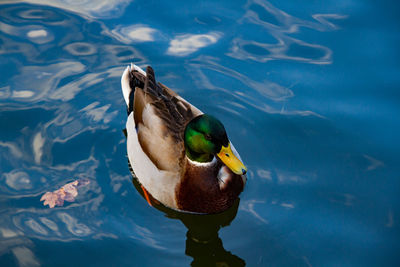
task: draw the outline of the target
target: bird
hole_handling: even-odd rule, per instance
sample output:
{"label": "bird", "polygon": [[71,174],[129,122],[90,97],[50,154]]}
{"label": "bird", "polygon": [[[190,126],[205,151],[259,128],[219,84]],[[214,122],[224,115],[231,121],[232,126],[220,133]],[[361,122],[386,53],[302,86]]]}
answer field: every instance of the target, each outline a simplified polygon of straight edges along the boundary
{"label": "bird", "polygon": [[147,202],[151,205],[153,200],[177,211],[204,214],[220,213],[231,207],[244,189],[247,179],[246,175],[247,169],[243,163],[239,154],[229,139],[224,126],[216,117],[202,112],[171,89],[156,80],[154,71],[151,66],[147,66],[145,71],[138,66],[131,63],[124,71],[121,78],[122,93],[126,104],[128,117],[126,122],[127,152],[128,160],[142,188]]}

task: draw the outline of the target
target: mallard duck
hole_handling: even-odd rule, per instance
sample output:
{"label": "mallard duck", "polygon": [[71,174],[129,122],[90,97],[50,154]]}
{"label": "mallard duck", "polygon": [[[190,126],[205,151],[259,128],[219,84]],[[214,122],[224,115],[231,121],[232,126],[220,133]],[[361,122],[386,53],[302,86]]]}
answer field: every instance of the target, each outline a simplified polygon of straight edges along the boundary
{"label": "mallard duck", "polygon": [[235,201],[243,190],[246,182],[246,169],[233,145],[228,138],[223,124],[213,116],[205,114],[163,84],[156,82],[154,71],[149,65],[145,71],[132,64],[124,70],[121,80],[123,96],[126,103],[128,116],[126,124],[127,138],[127,150],[128,158],[150,204],[149,195],[166,206],[179,211],[199,213],[217,213],[228,209]]}

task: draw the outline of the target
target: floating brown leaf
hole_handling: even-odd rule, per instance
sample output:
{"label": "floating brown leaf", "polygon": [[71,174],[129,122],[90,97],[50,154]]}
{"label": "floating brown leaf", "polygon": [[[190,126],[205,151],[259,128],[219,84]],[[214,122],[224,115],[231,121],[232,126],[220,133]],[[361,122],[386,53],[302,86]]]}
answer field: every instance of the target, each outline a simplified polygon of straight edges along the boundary
{"label": "floating brown leaf", "polygon": [[73,202],[78,194],[78,192],[77,188],[86,185],[90,183],[90,180],[86,179],[78,179],[63,186],[59,189],[52,192],[47,192],[41,197],[40,201],[44,201],[43,205],[49,205],[50,208],[54,208],[56,206],[63,206],[64,202],[64,201]]}

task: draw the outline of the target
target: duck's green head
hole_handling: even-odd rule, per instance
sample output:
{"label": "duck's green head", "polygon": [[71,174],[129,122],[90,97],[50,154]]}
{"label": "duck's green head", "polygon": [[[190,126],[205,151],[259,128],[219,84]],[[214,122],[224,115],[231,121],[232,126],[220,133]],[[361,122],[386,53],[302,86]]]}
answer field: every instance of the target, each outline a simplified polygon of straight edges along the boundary
{"label": "duck's green head", "polygon": [[234,154],[231,149],[231,146],[224,127],[220,121],[214,117],[206,114],[203,114],[191,120],[186,127],[184,137],[186,154],[192,161],[203,162],[210,162],[214,156],[218,156],[226,166],[230,168],[235,173],[241,175],[246,173],[247,169],[244,165]]}

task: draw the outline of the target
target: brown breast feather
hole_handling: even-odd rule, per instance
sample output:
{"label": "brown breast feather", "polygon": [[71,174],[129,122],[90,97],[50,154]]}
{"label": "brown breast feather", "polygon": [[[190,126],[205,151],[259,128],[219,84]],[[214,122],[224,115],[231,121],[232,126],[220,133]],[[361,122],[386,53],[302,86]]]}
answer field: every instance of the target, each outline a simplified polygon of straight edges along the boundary
{"label": "brown breast feather", "polygon": [[216,213],[221,212],[231,207],[242,191],[244,186],[241,176],[237,175],[230,171],[230,177],[226,181],[227,185],[222,189],[220,189],[219,182],[217,178],[218,172],[223,163],[218,160],[215,166],[209,168],[191,164],[187,159],[186,164],[185,173],[182,181],[178,187],[176,192],[178,207],[179,209],[187,211],[203,213]]}

